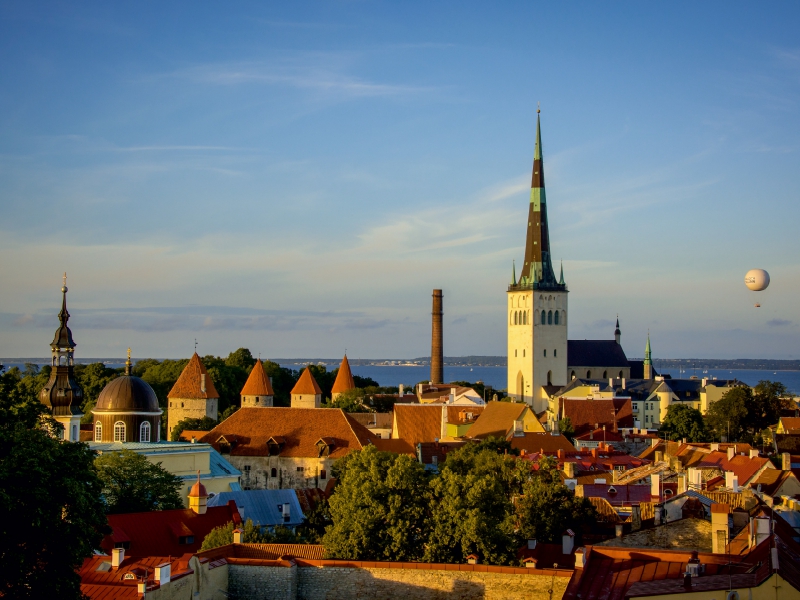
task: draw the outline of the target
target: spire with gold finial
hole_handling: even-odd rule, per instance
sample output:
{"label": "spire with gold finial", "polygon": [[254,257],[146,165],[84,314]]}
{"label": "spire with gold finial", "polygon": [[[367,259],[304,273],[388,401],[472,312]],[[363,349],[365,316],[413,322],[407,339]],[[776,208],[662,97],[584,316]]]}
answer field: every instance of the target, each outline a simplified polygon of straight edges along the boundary
{"label": "spire with gold finial", "polygon": [[131,369],[132,365],[131,358],[131,349],[132,348],[128,347],[127,352],[127,359],[125,365],[125,375],[130,376],[131,374]]}

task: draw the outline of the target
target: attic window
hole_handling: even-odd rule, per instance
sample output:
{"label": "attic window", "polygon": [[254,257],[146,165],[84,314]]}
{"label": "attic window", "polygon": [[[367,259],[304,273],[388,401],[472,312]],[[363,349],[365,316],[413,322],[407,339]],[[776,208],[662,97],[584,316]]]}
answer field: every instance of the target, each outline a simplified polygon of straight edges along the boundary
{"label": "attic window", "polygon": [[285,444],[285,438],[278,436],[276,437],[270,437],[267,443],[268,451],[270,456],[278,456],[282,450]]}
{"label": "attic window", "polygon": [[612,486],[610,487],[609,487],[607,492],[608,494],[612,495],[617,493],[617,490]]}
{"label": "attic window", "polygon": [[318,457],[329,456],[335,447],[335,441],[331,438],[320,438],[316,444],[318,451]]}
{"label": "attic window", "polygon": [[672,496],[674,493],[672,489],[665,489],[663,492],[665,496]]}
{"label": "attic window", "polygon": [[179,544],[184,545],[190,545],[194,543],[194,537],[193,535],[189,535],[187,536],[183,536],[179,537]]}

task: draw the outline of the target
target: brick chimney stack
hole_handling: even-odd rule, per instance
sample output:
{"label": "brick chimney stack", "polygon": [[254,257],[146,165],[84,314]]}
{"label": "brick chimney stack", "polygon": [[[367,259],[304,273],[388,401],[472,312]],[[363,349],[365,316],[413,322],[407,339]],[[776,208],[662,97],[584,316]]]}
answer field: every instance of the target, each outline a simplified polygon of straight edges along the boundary
{"label": "brick chimney stack", "polygon": [[443,332],[442,328],[443,310],[442,299],[443,297],[441,289],[434,289],[432,295],[433,299],[432,314],[432,338],[431,361],[431,371],[430,380],[432,384],[439,384],[443,383]]}

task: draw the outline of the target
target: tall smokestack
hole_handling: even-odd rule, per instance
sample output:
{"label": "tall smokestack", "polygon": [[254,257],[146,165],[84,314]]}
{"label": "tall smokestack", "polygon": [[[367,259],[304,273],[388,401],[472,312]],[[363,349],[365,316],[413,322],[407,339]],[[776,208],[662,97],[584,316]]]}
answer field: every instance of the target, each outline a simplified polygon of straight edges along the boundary
{"label": "tall smokestack", "polygon": [[432,384],[443,383],[443,337],[442,322],[443,314],[442,299],[443,297],[441,289],[434,289],[432,295],[433,299],[432,314],[432,338],[431,361],[431,371],[430,380]]}

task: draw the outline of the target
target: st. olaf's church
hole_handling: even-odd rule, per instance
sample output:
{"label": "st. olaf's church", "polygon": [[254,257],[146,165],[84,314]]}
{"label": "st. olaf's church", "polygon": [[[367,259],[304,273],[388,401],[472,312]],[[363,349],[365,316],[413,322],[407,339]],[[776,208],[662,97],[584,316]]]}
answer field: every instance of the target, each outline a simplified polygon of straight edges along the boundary
{"label": "st. olaf's church", "polygon": [[564,279],[563,266],[557,279],[552,263],[547,214],[540,122],[537,113],[537,126],[524,262],[518,279],[514,268],[507,292],[508,304],[508,356],[507,389],[510,397],[527,402],[538,413],[547,409],[549,398],[575,378],[594,379],[653,379],[654,373],[649,353],[649,338],[644,361],[628,361],[620,343],[620,331],[618,318],[613,340],[568,340],[568,289]]}

